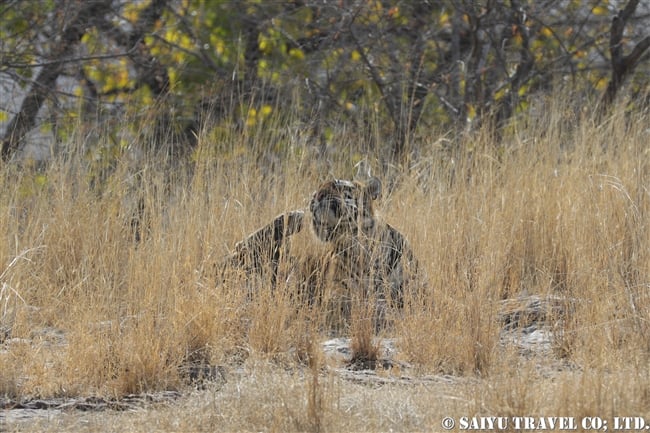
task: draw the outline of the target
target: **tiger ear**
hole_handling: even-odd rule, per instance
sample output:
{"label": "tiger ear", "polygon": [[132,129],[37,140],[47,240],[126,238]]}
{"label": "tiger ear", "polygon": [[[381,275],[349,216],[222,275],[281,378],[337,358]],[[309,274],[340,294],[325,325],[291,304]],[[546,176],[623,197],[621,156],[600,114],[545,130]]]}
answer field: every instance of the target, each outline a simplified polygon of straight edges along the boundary
{"label": "tiger ear", "polygon": [[358,162],[355,166],[356,172],[354,176],[354,180],[360,181],[362,182],[371,179],[371,167],[366,157]]}
{"label": "tiger ear", "polygon": [[382,188],[381,182],[378,178],[371,175],[371,167],[366,158],[359,161],[355,166],[357,170],[353,180],[365,185],[364,191],[369,195],[372,200],[376,200],[381,196]]}
{"label": "tiger ear", "polygon": [[365,188],[366,193],[370,196],[372,200],[376,200],[381,196],[382,190],[382,186],[381,182],[378,178],[373,176],[367,182]]}

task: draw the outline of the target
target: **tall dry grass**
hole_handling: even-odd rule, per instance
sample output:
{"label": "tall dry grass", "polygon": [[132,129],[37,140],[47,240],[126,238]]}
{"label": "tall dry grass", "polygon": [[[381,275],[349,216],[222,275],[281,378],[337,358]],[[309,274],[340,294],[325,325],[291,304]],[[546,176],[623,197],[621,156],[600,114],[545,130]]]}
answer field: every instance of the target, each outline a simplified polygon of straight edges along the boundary
{"label": "tall dry grass", "polygon": [[[323,363],[316,344],[327,337],[327,314],[299,305],[286,286],[272,291],[269,283],[251,297],[244,280],[220,282],[213,268],[236,242],[283,211],[305,207],[313,188],[329,176],[349,177],[360,155],[351,149],[322,163],[312,156],[300,135],[273,135],[284,126],[279,118],[277,127],[220,136],[222,154],[215,154],[211,137],[203,137],[190,167],[163,168],[168,162],[149,157],[134,162],[127,151],[96,183],[97,169],[75,156],[50,164],[45,170],[5,166],[0,177],[0,326],[4,331],[5,348],[0,352],[0,394],[15,398],[86,395],[118,396],[135,392],[186,388],[179,366],[188,360],[227,365],[264,360],[289,368],[312,365],[300,381],[299,391],[283,391],[285,414],[296,422],[284,425],[279,414],[269,415],[277,428],[327,430],[326,426],[364,427],[333,420],[349,411],[340,394],[356,392],[317,374]],[[537,117],[514,122],[498,144],[486,128],[451,149],[444,135],[420,137],[421,156],[404,168],[383,164],[380,155],[368,155],[386,188],[378,213],[407,236],[430,283],[393,316],[394,325],[380,335],[397,339],[401,359],[423,374],[442,373],[481,381],[459,387],[460,403],[429,404],[433,412],[532,415],[547,411],[574,416],[621,411],[641,413],[647,400],[650,303],[650,268],[648,115],[617,112],[599,124],[561,99],[548,99]],[[554,353],[533,360],[500,343],[500,301],[526,295],[553,296],[565,303],[565,314],[555,320]],[[290,149],[283,160],[253,158],[248,148],[263,149],[282,144]],[[344,330],[364,334],[356,343],[371,345],[372,327]],[[334,133],[336,142],[349,142],[357,136],[343,129]],[[612,392],[593,396],[591,390],[615,385]],[[256,420],[223,426],[255,428]],[[255,392],[246,388],[248,403],[255,407]],[[379,416],[382,399],[367,413]],[[141,241],[134,242],[134,217]],[[392,424],[370,424],[368,429],[383,428]],[[436,400],[421,389],[423,401]],[[272,398],[259,388],[259,399]]]}

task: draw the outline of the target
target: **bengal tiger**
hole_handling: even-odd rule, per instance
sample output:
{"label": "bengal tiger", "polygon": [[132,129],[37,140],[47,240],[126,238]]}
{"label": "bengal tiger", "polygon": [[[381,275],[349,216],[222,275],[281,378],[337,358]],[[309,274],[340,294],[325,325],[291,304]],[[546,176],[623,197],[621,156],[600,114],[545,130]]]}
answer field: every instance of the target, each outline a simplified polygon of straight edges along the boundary
{"label": "bengal tiger", "polygon": [[[334,290],[335,295],[344,298],[340,305],[348,304],[352,298],[372,299],[381,315],[387,306],[403,307],[405,290],[423,285],[418,263],[408,242],[397,229],[377,217],[373,205],[380,198],[382,191],[381,181],[374,176],[359,177],[355,180],[332,179],[321,184],[312,196],[307,209],[290,211],[277,216],[272,222],[256,231],[235,245],[233,253],[227,259],[224,268],[244,270],[246,275],[255,276],[264,283],[268,281],[274,288],[279,284],[295,284],[308,303],[320,302],[327,290]],[[319,253],[296,255],[290,244],[291,237],[304,231],[306,225],[311,225],[308,241],[318,244],[312,247]]]}

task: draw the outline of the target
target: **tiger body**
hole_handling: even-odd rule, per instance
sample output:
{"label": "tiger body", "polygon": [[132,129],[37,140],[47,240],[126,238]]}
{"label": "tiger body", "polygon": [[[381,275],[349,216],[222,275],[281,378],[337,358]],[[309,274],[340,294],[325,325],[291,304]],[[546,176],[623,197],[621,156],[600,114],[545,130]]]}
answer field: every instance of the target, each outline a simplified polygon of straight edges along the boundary
{"label": "tiger body", "polygon": [[[393,227],[377,218],[372,204],[381,195],[381,182],[373,177],[364,182],[335,179],[322,184],[312,197],[308,209],[289,212],[281,215],[237,244],[228,261],[229,268],[244,269],[247,275],[257,275],[263,283],[268,281],[274,286],[285,283],[296,286],[310,303],[321,302],[325,299],[336,299],[339,305],[348,305],[354,299],[369,299],[383,311],[386,305],[403,306],[404,291],[415,283],[418,264],[408,243],[402,234]],[[302,254],[298,254],[300,249],[291,245],[291,239],[298,241],[298,233],[305,234],[308,224],[312,228],[302,242]]]}

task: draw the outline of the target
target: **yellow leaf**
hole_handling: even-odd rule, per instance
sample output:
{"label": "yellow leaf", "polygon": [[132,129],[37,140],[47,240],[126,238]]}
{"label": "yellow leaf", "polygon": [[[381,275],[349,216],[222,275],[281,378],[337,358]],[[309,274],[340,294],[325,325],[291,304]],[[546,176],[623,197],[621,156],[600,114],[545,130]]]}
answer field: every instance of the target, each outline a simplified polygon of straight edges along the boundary
{"label": "yellow leaf", "polygon": [[259,41],[258,49],[259,47],[260,52],[261,52],[265,54],[270,54],[270,53],[272,49],[271,43],[265,38],[264,38]]}
{"label": "yellow leaf", "polygon": [[271,114],[273,110],[273,109],[270,105],[266,104],[261,107],[260,112],[261,116],[264,118]]}
{"label": "yellow leaf", "polygon": [[595,87],[596,89],[600,91],[604,91],[607,88],[608,84],[608,79],[606,78],[601,78],[596,82]]}
{"label": "yellow leaf", "polygon": [[42,187],[46,185],[47,183],[47,176],[42,174],[37,174],[34,179],[36,185],[40,187]]}
{"label": "yellow leaf", "polygon": [[102,90],[104,92],[108,92],[114,89],[115,87],[115,80],[113,76],[109,75],[108,75],[105,80]]}
{"label": "yellow leaf", "polygon": [[140,90],[139,94],[142,105],[147,106],[149,106],[153,105],[153,97],[150,88],[147,86],[142,86]]}
{"label": "yellow leaf", "polygon": [[353,50],[350,55],[351,60],[356,62],[360,60],[361,59],[361,55],[357,50]]}
{"label": "yellow leaf", "polygon": [[258,62],[258,67],[260,71],[266,71],[268,68],[269,70],[269,65],[267,61],[263,59]]}
{"label": "yellow leaf", "polygon": [[439,20],[439,24],[440,26],[444,26],[450,23],[450,17],[448,13],[446,12],[444,12],[440,15]]}
{"label": "yellow leaf", "polygon": [[608,13],[608,9],[604,7],[600,6],[597,6],[592,9],[592,13],[595,15],[607,15]]}
{"label": "yellow leaf", "polygon": [[171,29],[169,29],[165,32],[165,36],[164,39],[169,42],[173,44],[177,43],[180,37],[179,33],[178,32]]}
{"label": "yellow leaf", "polygon": [[473,120],[476,116],[476,111],[475,107],[471,104],[468,104],[467,107],[467,120],[469,121]]}
{"label": "yellow leaf", "polygon": [[494,100],[499,101],[505,96],[509,93],[508,92],[505,87],[503,87],[494,94]]}
{"label": "yellow leaf", "polygon": [[188,36],[184,34],[180,37],[179,45],[184,48],[188,49],[192,49],[194,46],[192,39]]}
{"label": "yellow leaf", "polygon": [[0,110],[0,122],[2,122],[7,121],[9,117],[8,118],[8,113],[2,110]]}
{"label": "yellow leaf", "polygon": [[129,78],[128,71],[125,69],[120,69],[116,75],[116,87],[121,88],[126,88],[129,82]]}
{"label": "yellow leaf", "polygon": [[326,127],[324,131],[325,142],[326,141],[331,141],[334,135],[334,133],[331,127]]}
{"label": "yellow leaf", "polygon": [[128,7],[128,4],[123,13],[124,18],[126,18],[129,22],[133,23],[137,22],[139,14],[139,10],[134,7]]}
{"label": "yellow leaf", "polygon": [[225,43],[222,39],[215,35],[211,35],[210,38],[210,44],[214,49],[216,53],[218,56],[222,56],[224,54],[225,50]]}
{"label": "yellow leaf", "polygon": [[177,70],[173,68],[169,68],[168,71],[168,73],[170,84],[173,87],[178,81],[178,74]]}
{"label": "yellow leaf", "polygon": [[526,85],[522,85],[518,90],[518,95],[524,97],[526,93],[528,90],[528,86]]}
{"label": "yellow leaf", "polygon": [[297,48],[293,48],[289,50],[289,56],[295,59],[299,60],[303,60],[305,56],[303,51]]}

